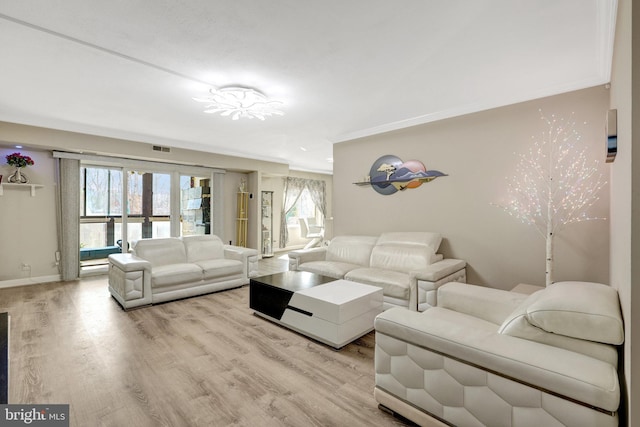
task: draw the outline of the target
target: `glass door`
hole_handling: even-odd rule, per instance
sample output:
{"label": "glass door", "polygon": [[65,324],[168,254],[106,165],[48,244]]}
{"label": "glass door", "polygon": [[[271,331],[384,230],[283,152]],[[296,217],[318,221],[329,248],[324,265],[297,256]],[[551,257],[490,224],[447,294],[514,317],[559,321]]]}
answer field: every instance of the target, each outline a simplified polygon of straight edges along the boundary
{"label": "glass door", "polygon": [[171,174],[167,173],[136,171],[127,171],[127,213],[126,218],[127,238],[129,242],[145,238],[171,237]]}
{"label": "glass door", "polygon": [[[214,205],[212,179],[216,175],[203,168],[194,168],[186,173],[184,167],[160,165],[149,166],[146,162],[133,163],[129,166],[115,167],[105,162],[99,165],[81,164],[80,224],[80,247],[81,271],[84,275],[90,271],[84,268],[99,264],[103,270],[108,263],[108,254],[130,251],[132,242],[145,238],[161,238],[166,237],[211,234],[216,227],[220,227],[221,215],[212,214]],[[212,222],[215,216],[217,223]]]}
{"label": "glass door", "polygon": [[81,191],[80,200],[80,256],[81,268],[87,270],[107,264],[108,254],[121,252],[122,232],[122,169],[93,166],[82,166],[80,172]]}
{"label": "glass door", "polygon": [[180,216],[181,220],[180,235],[183,236],[211,234],[211,215],[213,199],[210,183],[210,178],[200,177],[189,175],[180,175]]}

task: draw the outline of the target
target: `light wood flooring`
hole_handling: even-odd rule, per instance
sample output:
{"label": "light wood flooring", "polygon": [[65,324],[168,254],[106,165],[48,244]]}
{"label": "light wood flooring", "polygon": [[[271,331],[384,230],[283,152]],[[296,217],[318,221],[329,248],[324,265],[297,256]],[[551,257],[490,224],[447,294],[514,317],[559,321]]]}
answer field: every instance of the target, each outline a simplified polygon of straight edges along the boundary
{"label": "light wood flooring", "polygon": [[[335,350],[253,315],[248,306],[249,286],[124,312],[108,292],[106,276],[94,276],[72,282],[35,285],[0,290],[0,311],[9,311],[11,318],[9,403],[70,404],[70,426],[395,426],[406,425],[379,409],[372,395],[374,384],[374,334],[370,333],[339,351]],[[265,274],[286,270],[286,261],[275,257],[260,262],[261,272]]]}

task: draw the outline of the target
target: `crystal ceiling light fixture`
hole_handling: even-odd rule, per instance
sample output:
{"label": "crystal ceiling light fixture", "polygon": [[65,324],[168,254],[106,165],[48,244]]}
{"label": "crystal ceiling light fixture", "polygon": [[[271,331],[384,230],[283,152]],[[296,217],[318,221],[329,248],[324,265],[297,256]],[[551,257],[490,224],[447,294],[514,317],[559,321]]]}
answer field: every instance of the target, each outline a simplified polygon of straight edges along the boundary
{"label": "crystal ceiling light fixture", "polygon": [[285,115],[279,108],[283,104],[280,101],[270,100],[262,93],[253,88],[235,87],[225,87],[218,89],[213,88],[209,89],[210,95],[200,98],[193,97],[195,101],[207,104],[204,111],[206,113],[220,113],[221,116],[230,116],[234,121],[243,118],[265,120],[265,118],[274,115]]}

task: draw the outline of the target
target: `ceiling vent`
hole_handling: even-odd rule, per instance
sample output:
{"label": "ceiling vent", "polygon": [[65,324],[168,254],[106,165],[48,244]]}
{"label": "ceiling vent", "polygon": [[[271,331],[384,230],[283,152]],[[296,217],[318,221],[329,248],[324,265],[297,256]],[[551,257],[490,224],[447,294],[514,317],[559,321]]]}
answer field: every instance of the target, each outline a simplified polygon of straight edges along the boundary
{"label": "ceiling vent", "polygon": [[170,152],[170,147],[166,147],[154,145],[153,148],[154,151],[167,152],[167,153]]}

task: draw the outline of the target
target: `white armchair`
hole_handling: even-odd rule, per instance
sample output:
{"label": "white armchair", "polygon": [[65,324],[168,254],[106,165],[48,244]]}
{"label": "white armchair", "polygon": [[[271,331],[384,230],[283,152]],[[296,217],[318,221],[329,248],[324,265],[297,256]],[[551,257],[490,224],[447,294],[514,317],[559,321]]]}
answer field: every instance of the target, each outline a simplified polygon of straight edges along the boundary
{"label": "white armchair", "polygon": [[620,390],[617,368],[619,346],[625,338],[617,291],[606,285],[582,282],[559,282],[530,295],[458,283],[448,283],[438,289],[437,306],[420,313],[400,308],[387,310],[376,318],[375,379],[375,398],[381,406],[423,425],[434,426],[542,426],[617,427]]}

